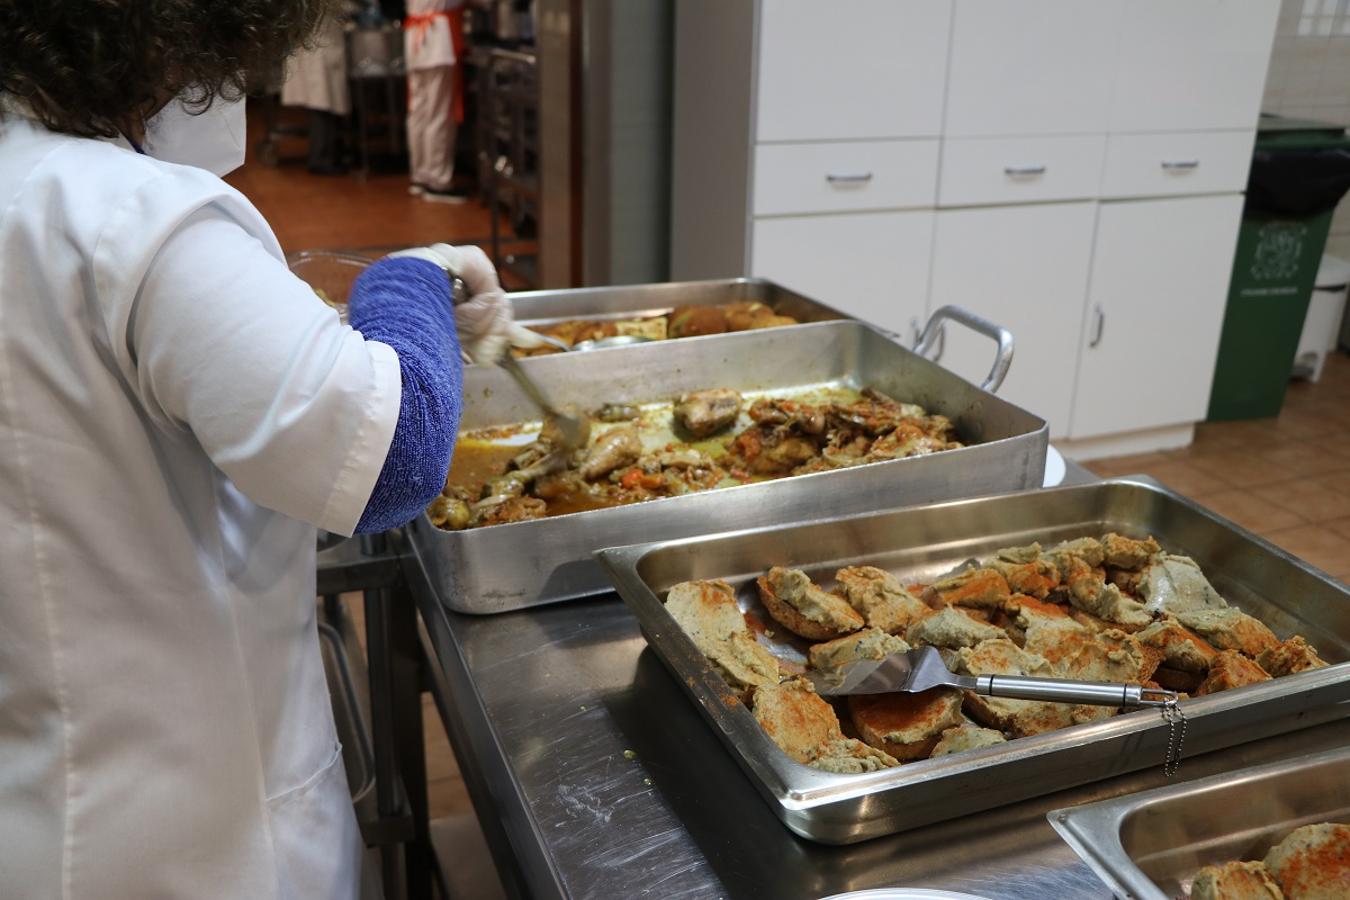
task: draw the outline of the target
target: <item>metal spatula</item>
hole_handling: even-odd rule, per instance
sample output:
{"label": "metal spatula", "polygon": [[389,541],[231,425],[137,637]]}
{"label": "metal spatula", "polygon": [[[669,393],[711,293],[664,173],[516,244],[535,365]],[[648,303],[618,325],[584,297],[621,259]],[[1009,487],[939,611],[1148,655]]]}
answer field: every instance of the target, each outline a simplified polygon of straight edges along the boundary
{"label": "metal spatula", "polygon": [[839,668],[809,671],[806,675],[821,696],[902,692],[915,693],[944,686],[969,690],[981,695],[1004,698],[1121,707],[1156,707],[1175,703],[1179,697],[1175,692],[1133,684],[1077,681],[1064,679],[1003,675],[961,676],[949,671],[935,647],[924,647],[904,653],[893,654],[880,661],[865,660],[849,663]]}

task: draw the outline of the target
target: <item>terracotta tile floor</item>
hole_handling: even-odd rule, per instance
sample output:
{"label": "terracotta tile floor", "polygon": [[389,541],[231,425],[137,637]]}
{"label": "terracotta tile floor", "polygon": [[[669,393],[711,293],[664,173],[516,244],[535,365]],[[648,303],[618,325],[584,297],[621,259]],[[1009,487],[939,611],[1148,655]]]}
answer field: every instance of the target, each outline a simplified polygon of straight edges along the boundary
{"label": "terracotta tile floor", "polygon": [[1350,582],[1350,357],[1338,354],[1328,359],[1319,384],[1295,383],[1290,386],[1283,411],[1274,419],[1200,424],[1194,444],[1182,450],[1100,460],[1085,465],[1099,475],[1147,474],[1257,533],[1326,572]]}

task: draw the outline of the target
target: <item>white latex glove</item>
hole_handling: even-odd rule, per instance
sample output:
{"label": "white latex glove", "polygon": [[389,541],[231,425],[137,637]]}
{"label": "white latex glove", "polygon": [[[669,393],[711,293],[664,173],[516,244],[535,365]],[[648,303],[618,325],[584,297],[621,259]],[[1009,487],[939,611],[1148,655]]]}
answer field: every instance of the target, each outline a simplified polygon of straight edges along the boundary
{"label": "white latex glove", "polygon": [[494,365],[511,345],[526,348],[540,346],[543,342],[535,333],[514,323],[512,307],[499,283],[494,266],[482,249],[476,246],[456,247],[444,243],[396,252],[390,256],[419,258],[433,262],[464,282],[468,299],[454,307],[455,322],[461,345],[475,364]]}

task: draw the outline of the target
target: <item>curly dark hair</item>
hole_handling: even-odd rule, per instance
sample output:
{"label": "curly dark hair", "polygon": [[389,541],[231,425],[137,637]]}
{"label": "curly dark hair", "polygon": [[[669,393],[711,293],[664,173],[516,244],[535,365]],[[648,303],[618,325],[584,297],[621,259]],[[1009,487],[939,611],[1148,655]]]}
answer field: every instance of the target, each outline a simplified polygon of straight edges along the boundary
{"label": "curly dark hair", "polygon": [[234,100],[275,70],[285,58],[312,38],[325,16],[332,12],[334,0],[0,0],[0,107],[7,98],[18,98],[51,130],[87,137],[112,137],[136,127],[173,97],[187,91],[188,105],[196,111],[205,110],[218,97]]}

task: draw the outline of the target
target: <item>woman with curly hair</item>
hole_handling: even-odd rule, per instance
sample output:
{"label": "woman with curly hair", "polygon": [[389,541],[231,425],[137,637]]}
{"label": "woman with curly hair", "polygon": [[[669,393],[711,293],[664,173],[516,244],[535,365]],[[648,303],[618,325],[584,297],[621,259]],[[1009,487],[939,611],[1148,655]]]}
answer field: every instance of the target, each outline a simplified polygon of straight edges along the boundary
{"label": "woman with curly hair", "polygon": [[[0,572],[0,895],[31,898],[343,898],[356,896],[360,844],[334,728],[315,629],[315,527],[342,534],[380,530],[409,521],[441,489],[461,411],[459,344],[478,360],[494,361],[512,335],[509,308],[483,252],[440,245],[379,261],[352,288],[348,326],[287,270],[277,240],[255,208],[217,177],[242,163],[244,88],[308,40],[328,12],[324,0],[0,0]],[[471,300],[452,308],[449,272],[465,279]]]}

